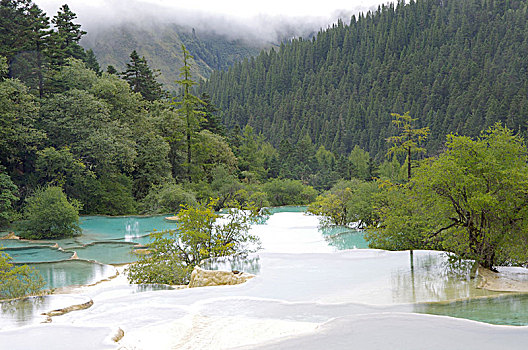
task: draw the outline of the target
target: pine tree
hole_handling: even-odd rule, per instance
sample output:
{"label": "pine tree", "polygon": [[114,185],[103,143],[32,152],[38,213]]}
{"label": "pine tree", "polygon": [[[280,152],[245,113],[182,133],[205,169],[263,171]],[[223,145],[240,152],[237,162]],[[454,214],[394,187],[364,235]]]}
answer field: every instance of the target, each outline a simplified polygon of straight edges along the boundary
{"label": "pine tree", "polygon": [[215,112],[218,112],[219,110],[216,106],[212,104],[210,96],[206,93],[201,93],[200,99],[202,102],[200,109],[203,113],[204,120],[201,122],[200,127],[203,129],[211,131],[213,133],[221,135],[225,135],[225,129]]}
{"label": "pine tree", "polygon": [[50,41],[50,56],[52,68],[57,69],[64,65],[66,59],[70,57],[81,59],[85,59],[86,55],[83,48],[79,44],[80,39],[87,32],[80,29],[82,25],[73,23],[77,16],[76,14],[72,12],[67,4],[64,4],[59,10],[57,14],[53,17],[52,22],[55,27],[55,31],[51,34]]}
{"label": "pine tree", "polygon": [[115,67],[112,65],[108,65],[107,68],[106,72],[109,74],[117,75],[119,74]]}
{"label": "pine tree", "polygon": [[140,57],[135,49],[130,55],[131,62],[127,63],[125,72],[121,73],[122,77],[128,82],[134,92],[140,93],[146,100],[151,101],[157,100],[165,96],[165,93],[162,89],[162,85],[156,81],[156,78],[154,73],[149,66],[145,57]]}
{"label": "pine tree", "polygon": [[86,55],[85,62],[87,67],[95,72],[99,75],[101,74],[101,69],[94,52],[92,49],[90,49],[86,51]]}
{"label": "pine tree", "polygon": [[7,57],[10,67],[10,77],[17,78],[22,81],[33,90],[37,90],[40,97],[42,96],[44,81],[44,72],[46,68],[46,53],[49,36],[51,32],[49,19],[41,9],[30,1],[26,0],[11,1],[3,0],[0,3],[0,55]]}
{"label": "pine tree", "polygon": [[393,113],[391,114],[394,118],[392,122],[400,132],[399,134],[388,138],[387,141],[392,144],[392,146],[387,154],[389,158],[394,155],[402,154],[406,156],[407,168],[407,180],[410,181],[411,177],[412,157],[413,153],[425,153],[426,150],[421,145],[429,134],[429,127],[419,128],[414,128],[413,124],[418,118],[412,118],[407,111],[404,115]]}
{"label": "pine tree", "polygon": [[204,112],[199,109],[205,103],[191,93],[191,88],[197,83],[192,80],[190,68],[190,61],[194,58],[182,43],[181,47],[183,52],[183,65],[180,69],[180,75],[181,79],[176,81],[181,87],[182,97],[180,101],[174,101],[173,104],[179,107],[178,111],[180,115],[184,120],[185,126],[185,137],[187,161],[186,165],[187,171],[187,178],[190,183],[192,179],[191,175],[192,163],[192,146],[193,140],[200,124],[203,120],[203,116]]}

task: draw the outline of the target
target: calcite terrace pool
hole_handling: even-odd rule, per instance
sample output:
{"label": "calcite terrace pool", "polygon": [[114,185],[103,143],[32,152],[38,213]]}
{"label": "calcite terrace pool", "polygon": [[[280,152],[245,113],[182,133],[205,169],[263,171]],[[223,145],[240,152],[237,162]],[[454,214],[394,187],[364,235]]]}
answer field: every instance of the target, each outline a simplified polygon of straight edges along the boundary
{"label": "calcite terrace pool", "polygon": [[[68,287],[51,296],[2,303],[0,322],[0,348],[85,349],[202,349],[240,348],[245,349],[425,349],[525,349],[528,339],[528,294],[493,292],[478,288],[479,278],[471,278],[469,263],[454,269],[443,252],[415,251],[412,260],[408,251],[394,252],[368,249],[361,232],[345,228],[326,230],[319,228],[317,217],[304,215],[300,208],[276,208],[266,222],[252,227],[252,232],[261,238],[263,250],[243,261],[216,262],[207,267],[246,270],[258,276],[242,285],[173,290],[168,287],[129,285],[122,273],[112,280],[87,287],[69,287],[73,285],[91,284],[114,275],[123,268],[110,265],[135,261],[132,252],[136,243],[147,243],[149,230],[173,228],[174,224],[157,217],[145,218],[117,218],[95,217],[83,218],[83,235],[75,240],[33,244],[4,240],[17,262],[31,262],[42,271],[51,288]],[[70,305],[79,305],[93,300],[92,307],[51,318],[50,324],[42,313]],[[111,340],[121,329],[125,336],[117,342]],[[80,260],[69,260],[75,251]]]}

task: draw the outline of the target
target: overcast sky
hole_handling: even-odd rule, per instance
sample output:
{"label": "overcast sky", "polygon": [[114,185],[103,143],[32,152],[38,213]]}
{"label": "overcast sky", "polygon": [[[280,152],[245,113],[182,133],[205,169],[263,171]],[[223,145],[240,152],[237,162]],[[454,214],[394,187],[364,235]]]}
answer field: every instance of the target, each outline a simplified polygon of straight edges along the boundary
{"label": "overcast sky", "polygon": [[50,18],[54,16],[62,4],[67,3],[72,11],[77,14],[79,23],[89,32],[95,30],[102,25],[134,20],[144,20],[155,17],[160,20],[167,21],[199,28],[234,34],[244,28],[269,36],[274,32],[274,28],[286,25],[303,26],[305,31],[309,26],[314,30],[325,28],[335,22],[339,18],[343,18],[347,22],[352,14],[376,8],[379,4],[388,2],[380,0],[335,0],[313,1],[265,0],[261,1],[243,0],[202,0],[196,1],[166,0],[33,0],[37,5],[47,13]]}

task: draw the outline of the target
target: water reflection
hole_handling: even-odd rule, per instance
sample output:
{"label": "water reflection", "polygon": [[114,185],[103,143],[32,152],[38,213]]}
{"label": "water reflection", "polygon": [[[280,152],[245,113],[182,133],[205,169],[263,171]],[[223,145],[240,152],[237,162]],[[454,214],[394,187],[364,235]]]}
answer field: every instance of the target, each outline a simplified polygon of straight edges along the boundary
{"label": "water reflection", "polygon": [[47,246],[31,246],[27,247],[22,247],[6,248],[2,250],[10,255],[14,263],[21,263],[44,262],[60,261],[67,260],[71,258],[74,252],[69,251],[65,251],[54,248]]}
{"label": "water reflection", "polygon": [[245,258],[239,257],[234,257],[223,257],[204,260],[200,265],[203,269],[210,270],[233,271],[239,271],[248,273],[253,274],[259,274],[261,269],[260,260],[259,256],[250,256]]}
{"label": "water reflection", "polygon": [[445,302],[422,304],[416,304],[413,308],[413,312],[448,316],[467,319],[494,324],[503,325],[514,325],[521,326],[528,325],[528,294],[516,294],[512,295],[506,295],[495,297],[478,298],[451,302]]}
{"label": "water reflection", "polygon": [[141,235],[139,229],[139,223],[137,219],[135,218],[130,218],[126,220],[125,229],[125,241],[128,242],[132,242],[134,238],[140,237]]}
{"label": "water reflection", "polygon": [[491,295],[497,294],[489,291],[477,288],[478,282],[478,278],[471,278],[471,272],[472,262],[464,261],[454,264],[449,261],[449,257],[445,254],[415,254],[409,254],[409,266],[401,266],[393,271],[391,275],[391,283],[393,287],[393,300],[409,302],[417,302],[425,300],[450,300]]}
{"label": "water reflection", "polygon": [[334,247],[339,250],[352,249],[363,249],[368,248],[368,244],[364,237],[364,233],[362,230],[352,229],[348,227],[343,226],[339,226],[327,227],[321,226],[323,227],[319,227],[319,231],[323,236],[328,244],[329,245]]}
{"label": "water reflection", "polygon": [[[37,316],[49,309],[50,299],[46,297],[29,297],[31,298],[2,302],[1,305],[1,311],[0,324],[2,329],[9,325],[16,326],[23,326],[30,323]],[[43,316],[41,320],[44,320]]]}
{"label": "water reflection", "polygon": [[135,289],[134,293],[139,293],[152,291],[169,290],[174,290],[175,288],[169,285],[159,284],[141,284],[139,285],[132,285],[136,288]]}
{"label": "water reflection", "polygon": [[69,260],[71,261],[47,263],[28,264],[40,272],[47,284],[44,288],[48,289],[65,287],[75,285],[84,285],[91,284],[110,277],[116,274],[116,270],[113,266],[79,260]]}
{"label": "water reflection", "polygon": [[26,298],[0,302],[0,329],[4,330],[37,323],[45,322],[47,317],[41,314],[43,313],[88,302],[90,299],[82,296],[66,295],[45,295],[47,296],[30,297]]}
{"label": "water reflection", "polygon": [[76,251],[79,258],[82,259],[96,261],[105,264],[114,264],[131,263],[138,260],[138,256],[133,253],[135,243],[113,242],[102,242],[100,243],[93,243],[83,247],[72,248]]}

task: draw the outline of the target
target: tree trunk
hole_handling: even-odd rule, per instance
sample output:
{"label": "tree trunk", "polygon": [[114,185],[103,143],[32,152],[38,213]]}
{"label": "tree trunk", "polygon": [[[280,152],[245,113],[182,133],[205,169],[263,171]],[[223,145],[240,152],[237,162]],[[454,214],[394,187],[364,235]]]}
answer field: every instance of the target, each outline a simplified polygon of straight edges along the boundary
{"label": "tree trunk", "polygon": [[410,181],[411,177],[411,149],[409,146],[408,150],[408,154],[407,156],[408,162],[407,169],[408,181]]}

